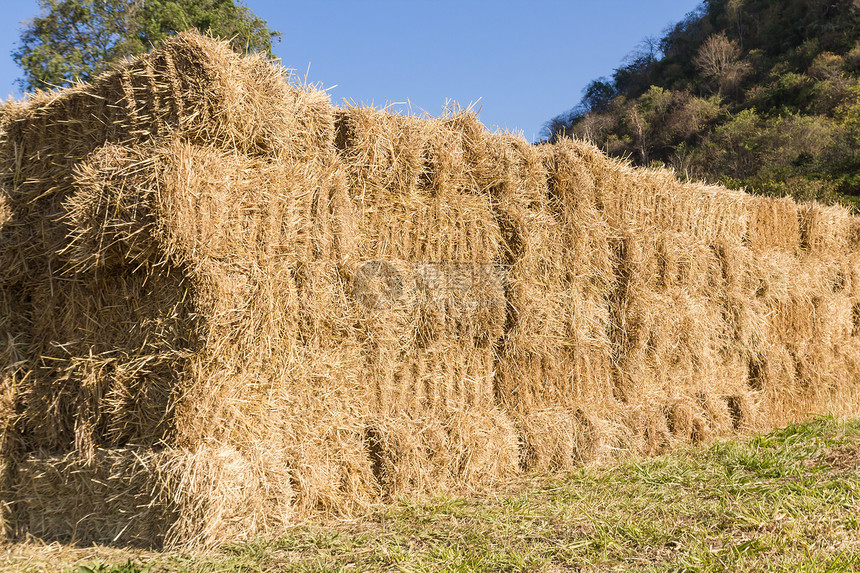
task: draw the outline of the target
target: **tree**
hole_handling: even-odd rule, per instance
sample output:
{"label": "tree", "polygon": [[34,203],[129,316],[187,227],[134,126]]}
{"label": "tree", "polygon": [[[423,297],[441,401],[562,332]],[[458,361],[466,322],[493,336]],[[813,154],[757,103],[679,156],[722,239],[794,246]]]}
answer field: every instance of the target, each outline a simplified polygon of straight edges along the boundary
{"label": "tree", "polygon": [[648,165],[651,160],[651,152],[657,145],[665,145],[664,140],[668,134],[665,125],[667,113],[673,102],[674,94],[670,91],[657,86],[651,86],[648,91],[635,101],[628,111],[628,117],[633,137],[633,146],[638,154],[640,165]]}
{"label": "tree", "polygon": [[584,111],[605,112],[608,107],[610,101],[618,94],[612,85],[604,77],[589,83],[583,91],[583,96],[581,101],[581,105]]}
{"label": "tree", "polygon": [[68,85],[77,80],[88,81],[121,59],[144,52],[173,34],[193,28],[230,40],[236,50],[271,53],[272,40],[280,38],[280,33],[269,29],[267,23],[242,4],[232,0],[37,0],[43,13],[27,22],[13,58],[25,73],[18,83],[26,90],[45,89]]}
{"label": "tree", "polygon": [[749,63],[739,59],[741,52],[739,45],[732,40],[728,39],[724,32],[708,37],[699,50],[694,61],[697,67],[703,75],[716,80],[718,84],[720,92],[733,90],[751,69]]}

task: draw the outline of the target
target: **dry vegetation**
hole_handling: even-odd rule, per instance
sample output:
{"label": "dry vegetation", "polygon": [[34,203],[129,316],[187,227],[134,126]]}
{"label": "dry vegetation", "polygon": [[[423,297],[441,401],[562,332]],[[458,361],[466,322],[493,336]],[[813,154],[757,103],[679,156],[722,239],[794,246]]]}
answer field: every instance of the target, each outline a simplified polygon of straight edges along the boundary
{"label": "dry vegetation", "polygon": [[188,33],[82,86],[5,104],[0,113],[0,432],[5,530],[10,537],[136,545],[207,545],[273,535],[306,516],[360,516],[393,499],[491,487],[523,471],[563,470],[781,425],[820,413],[851,414],[860,406],[860,247],[857,220],[842,208],[769,199],[677,180],[671,172],[633,169],[578,141],[533,147],[518,137],[490,134],[467,111],[425,120],[362,108],[335,109],[322,92],[292,86],[265,59],[237,57],[226,45]]}

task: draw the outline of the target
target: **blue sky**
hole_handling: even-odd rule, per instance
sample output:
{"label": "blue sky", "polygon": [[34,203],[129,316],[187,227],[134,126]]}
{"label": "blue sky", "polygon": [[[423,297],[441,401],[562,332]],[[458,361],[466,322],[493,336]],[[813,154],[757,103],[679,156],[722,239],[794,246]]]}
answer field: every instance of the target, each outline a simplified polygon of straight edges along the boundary
{"label": "blue sky", "polygon": [[[646,36],[660,36],[668,25],[678,21],[699,5],[699,0],[572,0],[490,1],[468,0],[323,0],[296,2],[270,0],[246,0],[246,5],[284,35],[274,51],[286,67],[329,90],[333,103],[339,104],[346,100],[380,107],[388,103],[410,103],[412,110],[440,114],[449,100],[464,106],[477,102],[481,120],[491,128],[521,132],[531,141],[546,121],[576,104],[585,85],[593,79],[610,74]],[[20,35],[21,22],[38,14],[36,0],[0,0],[3,14],[0,25],[0,94],[21,97],[14,80],[21,74],[10,55]]]}

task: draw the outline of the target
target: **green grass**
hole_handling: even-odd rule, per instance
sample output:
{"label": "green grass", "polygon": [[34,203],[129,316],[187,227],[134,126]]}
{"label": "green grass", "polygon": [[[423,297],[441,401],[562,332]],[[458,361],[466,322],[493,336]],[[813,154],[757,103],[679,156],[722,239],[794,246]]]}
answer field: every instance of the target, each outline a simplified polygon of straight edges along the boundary
{"label": "green grass", "polygon": [[742,441],[728,441],[645,460],[636,460],[605,468],[583,468],[571,474],[529,477],[494,495],[472,498],[441,497],[419,502],[405,500],[360,522],[295,527],[278,540],[234,545],[206,555],[155,554],[78,562],[66,570],[84,573],[129,573],[167,571],[452,571],[667,571],[690,572],[725,571],[860,571],[860,421],[845,422],[824,418]]}

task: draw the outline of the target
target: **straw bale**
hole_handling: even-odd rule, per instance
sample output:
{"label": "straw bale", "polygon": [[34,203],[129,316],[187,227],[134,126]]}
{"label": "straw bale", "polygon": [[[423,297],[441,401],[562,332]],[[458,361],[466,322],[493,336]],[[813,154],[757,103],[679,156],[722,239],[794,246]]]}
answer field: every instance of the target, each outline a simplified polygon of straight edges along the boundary
{"label": "straw bale", "polygon": [[793,251],[799,247],[801,242],[799,213],[796,203],[790,198],[777,199],[759,196],[750,196],[748,200],[750,215],[748,242],[750,248],[757,252],[778,249],[788,251]]}
{"label": "straw bale", "polygon": [[564,406],[535,407],[513,411],[514,422],[520,434],[520,464],[526,471],[566,471],[585,464],[597,464],[610,463],[635,451],[635,437],[631,427],[621,420],[618,412],[605,411],[598,413],[584,407]]}
{"label": "straw bale", "polygon": [[719,239],[738,241],[747,232],[746,194],[696,183],[680,183],[673,172],[666,170],[647,170],[637,169],[624,162],[608,158],[586,144],[566,144],[588,168],[595,183],[594,192],[595,206],[604,213],[610,226],[616,230],[631,229],[642,235],[658,229],[687,232],[709,243]]}
{"label": "straw bale", "polygon": [[239,541],[248,541],[280,531],[293,520],[293,493],[291,476],[277,458],[266,451],[241,452],[227,446],[212,444],[174,455],[167,465],[170,476],[170,502],[179,517],[172,527],[166,540],[168,544],[198,544],[204,546],[212,546]]}
{"label": "straw bale", "polygon": [[708,394],[687,395],[682,393],[668,394],[653,393],[640,401],[628,403],[622,414],[624,418],[624,424],[633,430],[626,447],[630,455],[658,455],[677,447],[683,447],[688,444],[698,444],[710,439],[715,435],[727,435],[733,431],[728,410],[729,398]]}
{"label": "straw bale", "polygon": [[456,483],[468,485],[475,488],[493,485],[517,473],[519,457],[519,441],[512,419],[507,413],[495,406],[454,411],[447,424],[451,438],[452,449],[455,453]]}
{"label": "straw bale", "polygon": [[785,299],[771,299],[766,301],[769,311],[769,322],[771,330],[767,339],[776,342],[809,342],[814,341],[818,344],[824,345],[849,338],[853,330],[853,308],[852,301],[842,293],[823,293],[798,291]]}
{"label": "straw bale", "polygon": [[815,406],[810,394],[816,390],[810,385],[809,356],[807,352],[809,345],[802,343],[774,344],[758,358],[756,363],[751,363],[751,380],[755,376],[754,385],[762,389],[761,394],[767,409],[762,413],[773,423],[782,425],[798,421],[816,413],[810,406]]}
{"label": "straw bale", "polygon": [[653,175],[668,192],[664,191],[660,196],[661,200],[658,209],[660,215],[659,226],[665,229],[688,233],[701,240],[711,243],[719,241],[738,242],[747,234],[748,224],[747,207],[748,197],[742,192],[696,183],[684,183],[678,182],[671,171],[662,171]]}
{"label": "straw bale", "polygon": [[[642,351],[653,356],[649,361],[653,366],[676,366],[688,361],[693,370],[701,372],[714,367],[717,360],[716,353],[726,334],[721,319],[721,309],[717,303],[701,295],[697,296],[685,289],[676,289],[651,297],[630,301],[630,310],[638,315],[633,322],[640,330],[630,335],[636,342],[631,345],[628,352],[631,357]],[[683,386],[683,380],[675,375],[671,377],[674,387]]]}
{"label": "straw bale", "polygon": [[7,367],[0,371],[0,543],[11,537],[14,521],[9,504],[13,497],[11,493],[11,483],[13,468],[12,460],[16,448],[14,427],[16,415],[15,405],[16,401],[15,389],[17,381]]}
{"label": "straw bale", "polygon": [[741,391],[723,397],[727,406],[733,429],[739,433],[747,433],[754,432],[761,429],[763,425],[769,422],[765,416],[767,414],[761,404],[763,397],[759,394],[751,390]]}
{"label": "straw bale", "polygon": [[103,450],[92,461],[82,460],[73,454],[58,457],[44,454],[32,454],[19,464],[15,488],[15,510],[21,526],[33,536],[57,540],[64,543],[120,543],[147,547],[163,545],[170,526],[177,518],[161,490],[164,486],[157,471],[162,454],[150,451],[118,450]]}
{"label": "straw bale", "polygon": [[827,406],[833,396],[842,394],[840,386],[843,382],[841,374],[842,369],[835,359],[836,357],[831,344],[796,344],[786,345],[789,355],[794,363],[795,373],[794,388],[790,384],[788,394],[795,398],[791,402],[783,396],[782,402],[788,406],[792,406],[795,411],[794,419],[803,419],[811,415],[819,414],[827,411]]}
{"label": "straw bale", "polygon": [[820,336],[817,340],[824,344],[831,343],[840,343],[850,339],[853,328],[853,305],[850,298],[839,292],[821,298],[817,311],[819,319]]}
{"label": "straw bale", "polygon": [[856,277],[853,271],[853,255],[842,251],[831,251],[818,256],[811,256],[807,254],[801,254],[799,260],[804,274],[808,275],[807,281],[810,289],[820,296],[838,295],[851,297],[858,285],[852,284]]}
{"label": "straw bale", "polygon": [[[854,300],[860,299],[860,257],[854,251],[849,251],[838,258],[840,269],[843,273],[844,284],[845,288],[843,292]],[[834,272],[834,278],[838,280],[838,274]]]}
{"label": "straw bale", "polygon": [[761,298],[767,298],[775,300],[785,300],[791,297],[796,292],[808,292],[813,289],[814,285],[810,283],[810,274],[795,255],[781,250],[772,250],[757,255],[754,260],[754,266],[759,284],[756,295]]}
{"label": "straw bale", "polygon": [[33,536],[77,544],[108,543],[147,547],[169,545],[179,542],[208,546],[245,539],[286,524],[290,518],[292,493],[286,476],[273,474],[266,460],[251,460],[231,448],[215,447],[190,451],[138,449],[99,449],[91,459],[82,458],[73,453],[58,457],[36,452],[19,463],[15,485],[15,510],[20,524]]}
{"label": "straw bale", "polygon": [[346,178],[352,201],[359,213],[357,247],[361,253],[379,258],[393,258],[423,262],[489,262],[497,257],[501,238],[487,194],[477,192],[467,174],[463,136],[458,130],[457,118],[443,118],[433,121],[388,114],[377,110],[353,107],[341,112],[338,121],[338,148],[347,166]]}
{"label": "straw bale", "polygon": [[542,336],[531,340],[523,340],[516,344],[509,344],[502,348],[495,381],[500,400],[506,407],[526,411],[546,409],[554,405],[575,408],[579,405],[586,406],[597,414],[611,410],[614,406],[613,390],[615,369],[611,359],[609,345],[605,343],[603,348],[590,348],[585,341],[563,350],[539,346],[547,341]]}
{"label": "straw bale", "polygon": [[330,144],[333,136],[333,113],[324,92],[303,92],[285,83],[286,71],[258,56],[240,57],[223,42],[216,42],[190,32],[177,35],[149,54],[125,62],[95,79],[91,85],[81,84],[59,92],[41,92],[31,95],[25,103],[6,104],[2,112],[7,141],[13,141],[20,156],[25,158],[15,176],[25,185],[34,185],[30,182],[36,152],[64,159],[66,168],[105,142],[147,139],[173,132],[182,132],[195,141],[224,146],[250,154],[305,153]]}
{"label": "straw bale", "polygon": [[700,393],[695,396],[698,411],[705,421],[705,428],[702,439],[706,440],[716,436],[726,436],[731,434],[733,430],[733,420],[729,408],[728,402],[723,396],[712,393]]}
{"label": "straw bale", "polygon": [[860,361],[857,357],[860,350],[860,344],[855,334],[852,334],[851,338],[840,343],[832,345],[830,349],[832,361],[834,368],[833,373],[837,383],[831,391],[826,404],[818,405],[819,411],[831,413],[838,416],[852,416],[856,414],[856,407],[857,401],[860,396],[860,385],[856,384],[860,376]]}
{"label": "straw bale", "polygon": [[534,408],[516,417],[524,445],[519,463],[528,471],[547,471],[568,470],[598,457],[606,436],[600,436],[596,426],[582,410],[570,410],[557,407],[541,409]]}
{"label": "straw bale", "polygon": [[680,232],[670,234],[658,234],[656,243],[657,273],[656,286],[665,288],[684,287],[696,293],[714,292],[723,286],[724,278],[718,251],[710,245]]}
{"label": "straw bale", "polygon": [[668,451],[672,445],[672,435],[669,428],[669,410],[663,405],[659,403],[646,403],[631,408],[627,411],[628,425],[635,429],[635,453],[648,456],[659,455]]}
{"label": "straw bale", "polygon": [[693,401],[691,397],[680,397],[668,406],[667,424],[669,431],[680,444],[692,443],[697,444],[708,438],[709,430],[701,406]]}
{"label": "straw bale", "polygon": [[165,215],[164,227],[170,234],[164,241],[177,259],[197,262],[207,259],[242,262],[257,254],[262,243],[266,244],[271,258],[287,258],[293,262],[312,257],[314,250],[322,248],[313,220],[316,198],[326,189],[314,189],[319,180],[302,171],[268,161],[210,147],[199,147],[178,139],[159,151],[166,162],[163,173],[163,187],[158,196],[158,210]]}
{"label": "straw bale", "polygon": [[352,168],[349,173],[349,186],[359,192],[403,194],[416,193],[420,184],[425,185],[432,183],[430,179],[434,174],[430,166],[430,130],[418,118],[391,114],[371,108],[351,107],[339,112],[336,117],[335,145]]}
{"label": "straw bale", "polygon": [[[365,424],[356,411],[360,406],[327,401],[321,404],[310,396],[301,399],[304,410],[281,408],[280,413],[286,420],[281,425],[281,440],[275,433],[269,441],[274,443],[263,451],[282,450],[284,463],[289,470],[290,481],[295,492],[293,510],[296,515],[330,515],[344,517],[363,513],[380,499],[379,487],[374,478],[371,456],[365,434]],[[324,390],[331,392],[337,382],[328,380]]]}
{"label": "straw bale", "polygon": [[[734,427],[751,426],[757,418],[755,394],[748,389],[746,368],[739,356],[754,350],[767,335],[766,306],[752,304],[738,274],[750,259],[740,245],[724,242],[709,246],[685,234],[655,234],[650,236],[621,238],[616,244],[617,275],[619,279],[615,294],[610,298],[614,327],[611,331],[619,373],[615,392],[632,413],[626,424],[640,431],[633,449],[646,453],[656,453],[681,443],[701,440],[733,430],[726,400],[731,399],[736,411]],[[693,278],[685,271],[677,271],[674,255],[698,269]]]}
{"label": "straw bale", "polygon": [[515,474],[518,469],[519,447],[517,434],[511,422],[503,412],[478,408],[449,410],[444,415],[373,418],[368,420],[367,433],[375,477],[386,499],[394,499],[405,494],[435,493],[466,484],[471,487],[487,487],[499,482],[500,478]]}
{"label": "straw bale", "polygon": [[765,301],[757,297],[753,298],[747,298],[733,294],[729,294],[722,299],[721,304],[722,319],[725,324],[724,331],[725,337],[722,341],[721,351],[739,355],[751,355],[768,342],[770,309]]}
{"label": "straw bale", "polygon": [[147,56],[128,61],[89,84],[6,104],[0,110],[0,458],[2,502],[11,508],[17,532],[85,542],[208,544],[274,533],[286,523],[312,515],[358,516],[382,500],[488,485],[524,469],[546,471],[667,449],[782,423],[825,411],[848,412],[859,403],[860,270],[856,221],[842,209],[759,197],[678,179],[668,171],[635,169],[578,140],[535,146],[510,134],[489,134],[470,111],[454,110],[440,118],[418,118],[353,106],[336,110],[323,92],[284,83],[285,70],[193,34],[182,34]]}
{"label": "straw bale", "polygon": [[640,289],[653,289],[658,290],[678,288],[684,288],[696,293],[705,294],[718,293],[728,288],[728,281],[737,279],[728,277],[725,265],[726,250],[732,248],[726,243],[710,244],[688,233],[659,231],[641,236],[624,234],[613,241],[616,272],[628,274],[626,288],[632,291]]}
{"label": "straw bale", "polygon": [[748,300],[756,295],[761,287],[763,279],[756,261],[754,252],[747,246],[742,243],[718,240],[709,245],[717,259],[722,277],[722,281],[715,292]]}
{"label": "straw bale", "polygon": [[827,206],[815,203],[804,203],[798,207],[800,239],[800,248],[806,251],[823,254],[847,251],[852,217],[847,207],[839,205]]}
{"label": "straw bale", "polygon": [[565,139],[551,147],[547,153],[549,178],[548,184],[550,193],[557,199],[558,203],[572,210],[584,210],[595,207],[595,181],[586,161],[582,156],[584,143],[573,139]]}
{"label": "straw bale", "polygon": [[8,193],[5,189],[0,189],[0,230],[13,218],[13,213],[10,199]]}
{"label": "straw bale", "polygon": [[378,410],[383,413],[414,412],[442,412],[452,408],[487,407],[493,403],[494,366],[492,354],[488,350],[462,348],[452,344],[443,345],[438,343],[431,347],[407,351],[396,357],[388,374],[379,376],[380,392]]}
{"label": "straw bale", "polygon": [[[497,162],[506,166],[507,173],[496,192],[499,198],[498,215],[506,242],[508,321],[500,355],[498,387],[507,405],[540,409],[583,400],[598,403],[605,401],[610,365],[606,326],[609,320],[602,291],[610,276],[609,241],[596,209],[573,209],[559,199],[549,204],[544,199],[552,186],[548,181],[562,177],[563,162],[569,158],[550,149],[522,147],[519,143],[504,141],[506,153]],[[561,196],[565,191],[559,187],[553,192]]]}
{"label": "straw bale", "polygon": [[287,470],[296,495],[294,503],[300,514],[315,512],[347,514],[371,502],[374,496],[362,436],[362,417],[373,402],[370,387],[358,378],[362,364],[360,347],[346,344],[323,346],[315,342],[310,346],[291,344],[281,353],[266,358],[258,352],[241,355],[229,347],[212,357],[212,348],[193,362],[184,394],[176,407],[176,441],[193,447],[197,444],[215,441],[235,448],[254,459],[259,455],[267,456],[278,466]]}
{"label": "straw bale", "polygon": [[637,403],[652,395],[670,396],[674,393],[682,393],[691,396],[708,388],[724,366],[720,351],[724,347],[727,334],[720,305],[706,298],[694,296],[683,289],[662,293],[639,292],[630,300],[626,309],[620,313],[624,318],[626,329],[618,339],[619,364],[633,382],[620,390],[621,396],[626,402]]}
{"label": "straw bale", "polygon": [[[550,211],[557,222],[547,235],[556,245],[550,252],[555,264],[549,267],[554,270],[558,279],[567,282],[578,282],[590,295],[604,295],[615,280],[615,263],[614,240],[616,233],[612,231],[598,209],[592,205],[583,204],[577,207],[566,197],[559,196],[549,202]],[[558,177],[567,175],[550,171],[550,177]]]}
{"label": "straw bale", "polygon": [[852,215],[849,220],[847,232],[847,241],[849,250],[853,253],[856,253],[860,248],[860,216]]}
{"label": "straw bale", "polygon": [[55,341],[63,346],[39,345],[39,358],[28,385],[21,393],[25,429],[34,448],[62,449],[80,439],[82,416],[87,417],[101,429],[95,443],[117,444],[130,443],[155,443],[170,431],[173,389],[194,338],[194,323],[189,306],[183,302],[184,278],[176,273],[165,272],[154,276],[117,274],[100,277],[87,284],[59,280],[51,291],[51,284],[32,288],[34,313],[31,317],[34,339]]}

